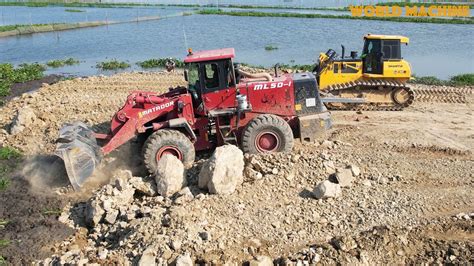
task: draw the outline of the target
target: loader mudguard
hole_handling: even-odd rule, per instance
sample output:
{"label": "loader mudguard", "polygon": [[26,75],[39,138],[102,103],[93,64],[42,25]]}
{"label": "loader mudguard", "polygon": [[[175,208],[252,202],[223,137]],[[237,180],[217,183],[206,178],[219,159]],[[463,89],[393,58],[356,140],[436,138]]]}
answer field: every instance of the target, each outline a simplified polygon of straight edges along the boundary
{"label": "loader mudguard", "polygon": [[184,128],[189,135],[191,139],[193,142],[197,140],[197,138],[194,132],[189,124],[185,118],[177,118],[173,119],[168,120],[168,124],[170,128]]}

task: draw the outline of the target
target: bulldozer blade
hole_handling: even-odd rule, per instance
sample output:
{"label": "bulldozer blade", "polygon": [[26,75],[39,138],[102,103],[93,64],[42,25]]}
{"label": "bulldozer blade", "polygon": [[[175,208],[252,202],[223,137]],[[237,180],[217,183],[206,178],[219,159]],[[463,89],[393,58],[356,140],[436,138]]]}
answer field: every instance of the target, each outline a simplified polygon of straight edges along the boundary
{"label": "bulldozer blade", "polygon": [[79,190],[87,179],[91,176],[98,165],[99,165],[102,158],[101,151],[94,136],[94,133],[86,124],[79,122],[71,124],[66,124],[59,130],[59,137],[57,140],[55,154],[63,160],[67,173],[69,179],[71,184],[75,190]]}

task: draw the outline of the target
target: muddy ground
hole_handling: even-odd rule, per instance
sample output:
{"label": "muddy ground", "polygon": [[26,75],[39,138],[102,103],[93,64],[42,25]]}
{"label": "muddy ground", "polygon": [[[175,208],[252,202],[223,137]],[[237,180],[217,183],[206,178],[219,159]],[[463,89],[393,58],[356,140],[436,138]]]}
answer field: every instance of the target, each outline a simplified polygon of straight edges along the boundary
{"label": "muddy ground", "polygon": [[[292,154],[256,157],[264,166],[260,171],[264,177],[257,180],[249,179],[231,196],[214,196],[198,190],[191,181],[191,188],[195,194],[204,194],[204,198],[183,204],[141,196],[134,199],[133,206],[166,211],[172,224],[162,228],[163,217],[139,216],[123,225],[137,234],[124,236],[114,228],[104,225],[97,229],[59,222],[57,217],[98,193],[93,189],[78,194],[63,188],[67,184],[64,171],[51,155],[58,130],[64,122],[83,121],[101,130],[131,90],[163,91],[172,86],[185,85],[179,73],[128,73],[107,77],[79,78],[41,87],[38,91],[11,99],[0,111],[0,145],[16,147],[25,154],[19,161],[0,161],[1,165],[17,165],[10,175],[11,185],[0,193],[0,219],[10,221],[0,232],[0,239],[9,239],[9,244],[0,247],[0,255],[13,264],[23,264],[53,256],[59,258],[74,246],[80,249],[82,262],[112,263],[137,262],[148,247],[160,241],[171,247],[157,246],[154,254],[166,262],[172,262],[180,254],[189,253],[195,261],[216,263],[248,261],[259,255],[266,255],[276,262],[301,260],[325,263],[419,263],[424,262],[473,263],[474,237],[472,224],[474,181],[474,162],[472,152],[474,145],[473,88],[434,87],[414,85],[418,98],[414,105],[401,112],[364,112],[342,111],[333,112],[334,128],[326,137],[330,142],[311,144],[296,144]],[[331,173],[330,165],[338,167],[357,165],[361,172],[354,184],[343,189],[341,198],[316,201],[309,192]],[[105,160],[116,168],[131,169],[134,176],[143,176],[144,172],[131,143],[113,154],[118,160]],[[17,111],[27,106],[34,111],[36,118],[26,129],[15,135],[9,135],[10,124]],[[116,238],[92,236],[92,232],[115,236],[126,245],[119,246]],[[100,171],[103,182],[113,176],[112,171]],[[105,249],[110,250],[105,259],[98,259]],[[143,235],[143,231],[152,232],[151,236]],[[201,238],[203,231],[210,237]],[[173,248],[172,242],[181,244]]]}

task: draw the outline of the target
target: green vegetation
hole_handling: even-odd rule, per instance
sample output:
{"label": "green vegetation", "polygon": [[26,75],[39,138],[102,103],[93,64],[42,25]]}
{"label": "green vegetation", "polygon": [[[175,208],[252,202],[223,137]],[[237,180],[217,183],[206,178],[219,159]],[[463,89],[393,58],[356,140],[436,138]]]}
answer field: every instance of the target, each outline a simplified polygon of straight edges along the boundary
{"label": "green vegetation", "polygon": [[265,48],[266,52],[267,51],[277,50],[279,48],[276,46],[270,45],[266,45]]}
{"label": "green vegetation", "polygon": [[62,23],[40,24],[36,24],[26,25],[20,24],[14,25],[0,26],[0,37],[4,37],[9,36],[31,34],[36,33],[66,30],[79,28],[100,26],[112,23],[105,21],[96,21],[94,22],[90,22],[68,23]]}
{"label": "green vegetation", "polygon": [[[0,65],[0,97],[9,95],[11,85],[15,83],[20,83],[29,81],[39,79],[43,77],[43,73],[46,68],[42,65],[37,63],[29,64],[21,64],[18,68],[14,68],[12,64],[4,63]],[[3,147],[0,151],[0,159],[3,152]]]}
{"label": "green vegetation", "polygon": [[449,86],[474,86],[474,73],[469,73],[467,74],[462,74],[451,77],[449,80],[442,80],[438,78],[433,76],[429,76],[419,77],[415,75],[414,76],[414,80],[411,81],[411,83],[423,84],[428,85]]}
{"label": "green vegetation", "polygon": [[6,189],[10,184],[10,180],[8,178],[4,177],[0,177],[0,191],[2,191]]}
{"label": "green vegetation", "polygon": [[1,148],[0,149],[0,160],[5,160],[16,159],[21,157],[21,153],[15,149],[10,147],[3,147]]}
{"label": "green vegetation", "polygon": [[[255,5],[257,6],[249,5],[236,5],[230,4],[232,5],[224,5],[222,6],[230,8],[251,9],[281,9],[302,10],[317,10],[338,11],[348,11],[349,9],[348,7],[344,7],[340,8],[336,7],[302,7],[282,6],[261,6]],[[216,6],[211,6],[214,7]]]}
{"label": "green vegetation", "polygon": [[8,220],[0,219],[0,229],[6,228],[4,227],[10,222]]}
{"label": "green vegetation", "polygon": [[11,242],[7,239],[0,239],[0,248],[8,246],[10,243]]}
{"label": "green vegetation", "polygon": [[52,60],[47,62],[46,65],[53,68],[57,68],[62,67],[68,65],[68,66],[77,64],[81,63],[79,61],[74,59],[75,58],[67,58],[69,59],[59,60]]}
{"label": "green vegetation", "polygon": [[76,13],[87,12],[85,10],[73,9],[65,9],[65,12],[69,12]]}
{"label": "green vegetation", "polygon": [[450,80],[451,83],[456,86],[474,86],[474,73],[469,73],[465,74],[462,74],[451,77]]}
{"label": "green vegetation", "polygon": [[292,65],[288,64],[279,64],[280,66],[280,68],[287,69],[289,69],[298,70],[311,72],[314,68],[314,65],[303,64],[303,65],[296,64]]}
{"label": "green vegetation", "polygon": [[316,14],[285,13],[259,12],[255,12],[251,11],[247,12],[235,11],[211,10],[203,10],[197,11],[197,14],[206,15],[222,15],[237,16],[260,17],[283,17],[306,18],[319,18],[342,19],[365,20],[376,20],[398,22],[432,23],[447,24],[474,24],[474,16],[466,19],[454,18],[450,19],[438,18],[429,17],[431,18],[415,17],[374,17],[360,16],[342,15]]}
{"label": "green vegetation", "polygon": [[[141,66],[140,67],[145,69],[150,68],[165,67],[166,63],[169,59],[170,58],[160,58],[156,59],[152,59],[146,60],[142,62],[138,62],[137,65]],[[175,63],[177,68],[183,68],[184,66],[184,62],[180,60],[171,58]]]}
{"label": "green vegetation", "polygon": [[101,62],[96,65],[96,67],[102,70],[110,70],[125,69],[130,67],[130,64],[126,62],[122,61],[119,61],[115,59],[113,59],[113,60]]}
{"label": "green vegetation", "polygon": [[60,209],[43,209],[42,214],[45,215],[60,215],[62,212],[62,210]]}

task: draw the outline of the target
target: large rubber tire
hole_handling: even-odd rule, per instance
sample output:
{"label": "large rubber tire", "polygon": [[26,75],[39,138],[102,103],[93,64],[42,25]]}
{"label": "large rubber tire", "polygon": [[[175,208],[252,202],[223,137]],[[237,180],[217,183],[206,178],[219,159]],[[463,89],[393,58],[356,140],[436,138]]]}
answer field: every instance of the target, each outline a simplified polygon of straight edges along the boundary
{"label": "large rubber tire", "polygon": [[178,157],[183,163],[186,168],[191,167],[195,159],[195,151],[193,143],[182,133],[176,130],[166,129],[162,129],[151,134],[145,142],[143,148],[143,157],[145,166],[150,173],[153,174],[157,171],[157,164],[160,157],[167,153]]}
{"label": "large rubber tire", "polygon": [[258,116],[250,121],[242,133],[241,140],[241,145],[244,152],[254,154],[266,152],[289,152],[292,150],[294,143],[293,133],[291,128],[288,123],[279,116],[266,114]]}

